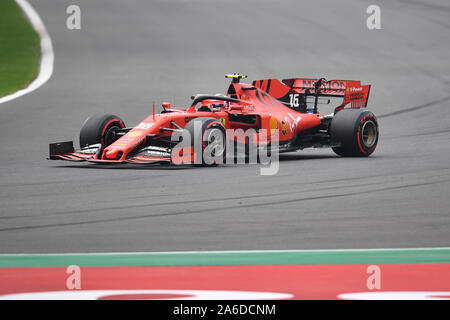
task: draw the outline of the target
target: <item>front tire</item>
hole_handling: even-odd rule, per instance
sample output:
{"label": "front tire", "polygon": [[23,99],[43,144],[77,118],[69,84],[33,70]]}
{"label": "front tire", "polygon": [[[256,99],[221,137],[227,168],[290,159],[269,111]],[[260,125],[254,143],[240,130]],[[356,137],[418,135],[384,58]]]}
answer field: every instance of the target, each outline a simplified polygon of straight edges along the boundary
{"label": "front tire", "polygon": [[191,139],[191,143],[198,157],[201,152],[202,162],[197,164],[206,165],[211,165],[224,164],[226,157],[226,130],[221,121],[214,118],[196,118],[187,123],[184,129],[189,132]]}
{"label": "front tire", "polygon": [[336,113],[330,124],[330,132],[332,147],[333,151],[340,156],[347,157],[366,157],[372,154],[376,148],[378,142],[379,132],[378,122],[374,114],[370,111],[358,109],[344,109]]}
{"label": "front tire", "polygon": [[114,132],[125,127],[124,121],[120,117],[113,115],[105,114],[107,115],[95,115],[90,117],[86,119],[81,129],[80,134],[79,140],[81,148],[88,146],[88,145],[101,144],[102,149],[113,143],[113,142],[117,140],[117,137]]}

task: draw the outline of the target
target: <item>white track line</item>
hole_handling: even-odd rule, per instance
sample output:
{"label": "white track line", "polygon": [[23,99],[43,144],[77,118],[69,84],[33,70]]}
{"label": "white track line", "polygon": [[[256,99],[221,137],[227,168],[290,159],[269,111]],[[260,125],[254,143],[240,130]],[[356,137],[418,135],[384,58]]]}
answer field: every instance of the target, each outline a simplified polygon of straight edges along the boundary
{"label": "white track line", "polygon": [[4,97],[0,98],[0,104],[10,101],[33,91],[37,89],[49,80],[53,72],[54,58],[54,54],[51,39],[40,17],[31,5],[25,0],[15,0],[29,21],[40,37],[40,44],[41,58],[40,62],[39,73],[36,79],[30,83],[30,85],[26,88]]}
{"label": "white track line", "polygon": [[450,250],[450,247],[434,247],[432,248],[387,248],[365,249],[322,249],[300,250],[244,250],[226,251],[228,250],[220,251],[180,251],[158,252],[103,252],[95,253],[97,252],[81,253],[14,253],[8,254],[6,253],[0,254],[0,257],[5,256],[67,256],[74,255],[72,256],[83,255],[149,255],[194,254],[222,254],[245,253],[310,253],[333,252],[374,252],[397,251],[410,251],[421,250],[425,251],[446,250]]}

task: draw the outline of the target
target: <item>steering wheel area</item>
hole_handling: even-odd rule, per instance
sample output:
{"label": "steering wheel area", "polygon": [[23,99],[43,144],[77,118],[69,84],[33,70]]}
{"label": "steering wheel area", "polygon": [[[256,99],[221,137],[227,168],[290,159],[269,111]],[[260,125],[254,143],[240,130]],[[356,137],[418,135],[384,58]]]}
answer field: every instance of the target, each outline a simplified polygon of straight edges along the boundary
{"label": "steering wheel area", "polygon": [[226,101],[219,101],[205,100],[198,104],[198,106],[196,108],[197,111],[202,112],[210,112],[222,110],[228,108],[228,102]]}

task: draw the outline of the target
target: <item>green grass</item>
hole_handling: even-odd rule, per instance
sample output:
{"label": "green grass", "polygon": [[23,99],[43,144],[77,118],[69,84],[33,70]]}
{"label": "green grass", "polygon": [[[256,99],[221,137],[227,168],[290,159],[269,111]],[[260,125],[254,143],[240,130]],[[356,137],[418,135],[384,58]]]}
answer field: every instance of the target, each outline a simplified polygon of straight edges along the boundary
{"label": "green grass", "polygon": [[38,35],[32,27],[14,0],[0,0],[0,97],[8,95],[26,87],[37,77],[39,65],[40,51],[40,40]]}

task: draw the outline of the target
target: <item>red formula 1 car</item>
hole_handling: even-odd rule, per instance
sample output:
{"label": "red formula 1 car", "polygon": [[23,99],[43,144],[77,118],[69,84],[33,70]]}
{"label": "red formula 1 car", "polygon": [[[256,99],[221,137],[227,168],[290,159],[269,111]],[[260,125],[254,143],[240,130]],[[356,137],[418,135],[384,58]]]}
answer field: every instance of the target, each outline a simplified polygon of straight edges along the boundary
{"label": "red formula 1 car", "polygon": [[[232,79],[226,95],[195,95],[190,106],[186,108],[174,108],[168,103],[162,103],[162,111],[159,115],[154,113],[134,127],[126,127],[122,119],[113,115],[97,115],[89,117],[83,124],[80,134],[80,149],[75,152],[72,141],[50,144],[50,160],[85,161],[96,163],[128,163],[147,164],[161,162],[176,164],[185,163],[217,164],[225,162],[226,156],[236,157],[236,149],[229,153],[228,146],[233,145],[245,145],[244,151],[248,157],[249,150],[273,152],[288,152],[311,147],[331,147],[335,153],[341,156],[370,156],[377,146],[379,132],[377,120],[373,113],[365,109],[371,85],[361,85],[360,81],[295,78],[280,81],[276,79],[257,80],[250,84],[239,82],[246,75],[230,74],[225,77]],[[329,103],[334,98],[343,98],[342,103],[337,106],[332,114],[325,115],[318,112],[318,104]],[[233,134],[240,131],[241,135]]]}

